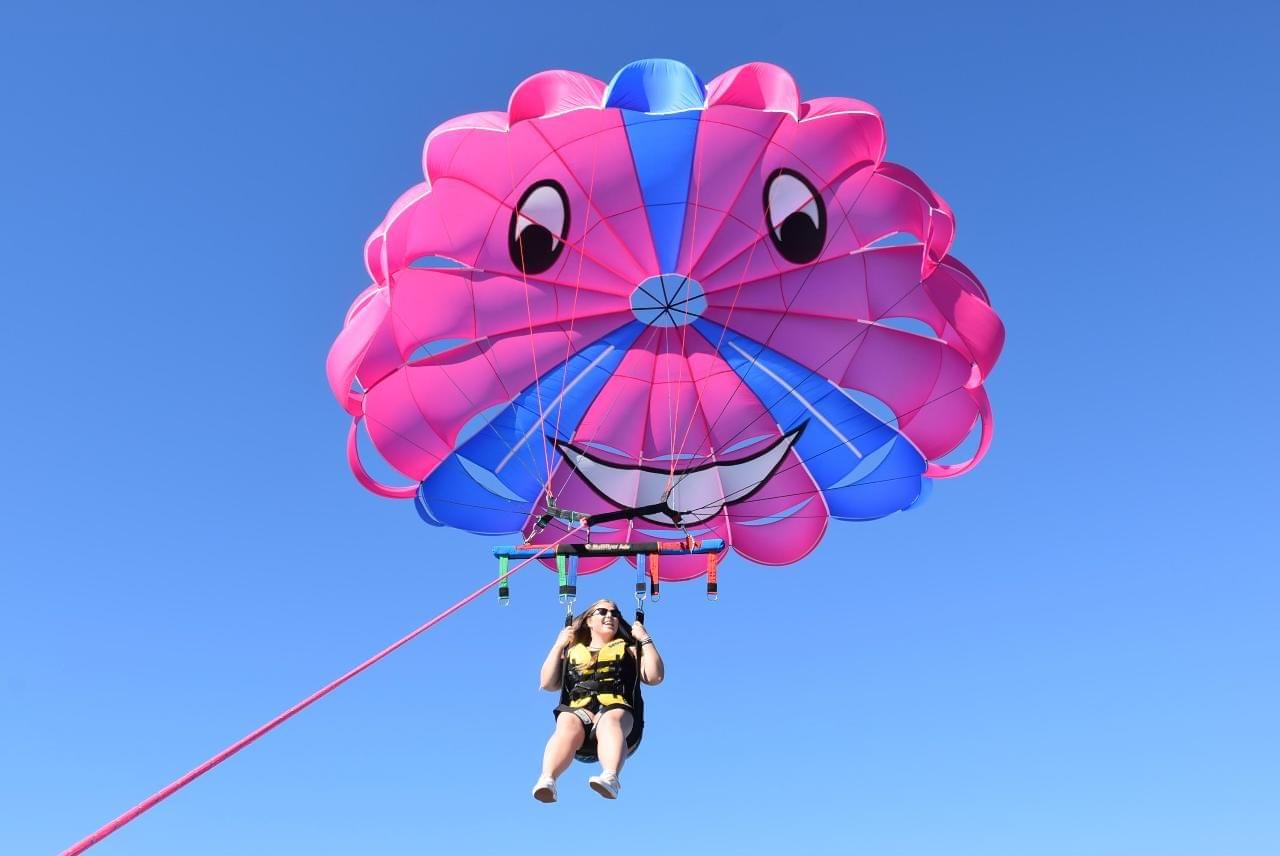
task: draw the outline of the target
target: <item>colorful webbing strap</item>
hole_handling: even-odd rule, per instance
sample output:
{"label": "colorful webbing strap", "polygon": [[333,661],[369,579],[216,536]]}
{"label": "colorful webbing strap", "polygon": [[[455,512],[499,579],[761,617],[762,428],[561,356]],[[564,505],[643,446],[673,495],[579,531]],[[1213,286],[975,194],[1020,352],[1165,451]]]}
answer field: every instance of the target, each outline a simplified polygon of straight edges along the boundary
{"label": "colorful webbing strap", "polygon": [[647,595],[646,580],[646,555],[640,554],[635,557],[636,576],[634,597],[636,602],[635,622],[643,623],[645,618],[644,603]]}
{"label": "colorful webbing strap", "polygon": [[499,578],[498,595],[500,604],[506,606],[509,602],[509,587],[508,582],[510,557],[503,556],[499,558]]}
{"label": "colorful webbing strap", "polygon": [[555,558],[558,580],[560,602],[565,605],[566,612],[564,626],[568,627],[572,625],[573,619],[573,608],[576,592],[576,557],[557,554]]}
{"label": "colorful webbing strap", "polygon": [[707,556],[706,574],[707,578],[707,598],[710,600],[718,600],[717,564],[717,554],[710,552]]}
{"label": "colorful webbing strap", "polygon": [[660,599],[660,585],[659,570],[660,554],[656,553],[652,553],[647,555],[648,563],[650,592],[650,598],[655,602]]}
{"label": "colorful webbing strap", "polygon": [[562,591],[567,597],[569,603],[571,603],[576,599],[577,589],[577,580],[580,557],[577,555],[571,555],[567,557],[565,583]]}

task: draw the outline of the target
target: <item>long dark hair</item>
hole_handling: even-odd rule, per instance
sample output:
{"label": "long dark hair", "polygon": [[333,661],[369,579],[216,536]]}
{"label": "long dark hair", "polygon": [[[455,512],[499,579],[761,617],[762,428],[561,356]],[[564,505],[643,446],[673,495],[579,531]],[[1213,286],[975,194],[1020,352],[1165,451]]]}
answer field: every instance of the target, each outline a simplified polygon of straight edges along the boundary
{"label": "long dark hair", "polygon": [[587,620],[594,610],[603,604],[608,604],[618,611],[618,624],[619,628],[617,637],[624,639],[628,646],[636,645],[636,640],[631,631],[631,625],[622,615],[617,603],[611,599],[603,598],[594,602],[586,609],[576,616],[572,624],[573,630],[573,643],[588,645],[591,639],[591,633],[587,625]]}

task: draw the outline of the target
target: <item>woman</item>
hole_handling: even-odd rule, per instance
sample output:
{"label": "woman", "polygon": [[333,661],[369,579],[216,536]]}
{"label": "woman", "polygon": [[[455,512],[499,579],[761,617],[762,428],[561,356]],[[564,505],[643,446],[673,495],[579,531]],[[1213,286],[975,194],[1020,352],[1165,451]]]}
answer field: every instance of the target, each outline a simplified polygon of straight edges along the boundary
{"label": "woman", "polygon": [[628,625],[613,601],[600,599],[561,631],[541,667],[540,681],[541,689],[561,692],[561,704],[555,708],[556,728],[545,749],[541,775],[532,792],[535,799],[548,803],[556,801],[556,780],[568,767],[576,755],[586,761],[598,757],[601,767],[600,775],[590,777],[589,786],[606,799],[616,799],[621,787],[617,776],[626,757],[638,744],[643,726],[643,705],[638,684],[658,685],[664,678],[664,664],[643,624]]}

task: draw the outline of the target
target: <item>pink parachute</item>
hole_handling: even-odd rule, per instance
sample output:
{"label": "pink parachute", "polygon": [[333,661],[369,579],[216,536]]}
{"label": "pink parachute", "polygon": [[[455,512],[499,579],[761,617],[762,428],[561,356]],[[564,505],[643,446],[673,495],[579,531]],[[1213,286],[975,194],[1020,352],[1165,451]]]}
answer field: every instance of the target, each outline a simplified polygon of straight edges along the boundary
{"label": "pink parachute", "polygon": [[[505,111],[474,113],[445,122],[428,136],[422,159],[426,178],[396,201],[365,247],[371,285],[355,300],[327,361],[332,390],[353,419],[347,453],[358,480],[380,496],[412,499],[425,521],[485,534],[518,533],[535,545],[561,540],[573,527],[547,510],[568,509],[595,519],[568,536],[597,542],[718,537],[744,558],[773,566],[797,561],[817,545],[831,519],[871,520],[914,505],[932,480],[965,473],[987,451],[992,417],[983,385],[1002,348],[1004,330],[976,276],[948,253],[955,231],[951,209],[915,173],[885,160],[882,118],[869,104],[848,98],[800,99],[795,81],[780,67],[759,63],[740,66],[705,84],[680,62],[650,60],[627,65],[608,83],[568,71],[543,71],[517,86]],[[372,478],[360,461],[356,434],[362,421],[377,452],[410,483],[391,487]],[[686,579],[703,573],[703,559],[683,555],[662,563],[663,579]],[[977,431],[973,457],[957,465],[939,462]],[[582,572],[597,571],[613,558],[584,558]]]}

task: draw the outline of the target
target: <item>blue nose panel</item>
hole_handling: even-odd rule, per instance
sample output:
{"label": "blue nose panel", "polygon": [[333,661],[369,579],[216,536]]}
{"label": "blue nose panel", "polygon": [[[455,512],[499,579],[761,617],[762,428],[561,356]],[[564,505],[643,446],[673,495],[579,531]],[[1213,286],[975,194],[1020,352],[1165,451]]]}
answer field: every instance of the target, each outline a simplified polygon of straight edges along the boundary
{"label": "blue nose panel", "polygon": [[631,295],[631,304],[635,318],[650,326],[669,327],[684,326],[699,318],[706,309],[707,300],[700,284],[691,278],[677,274],[665,274],[647,278],[638,285]]}

